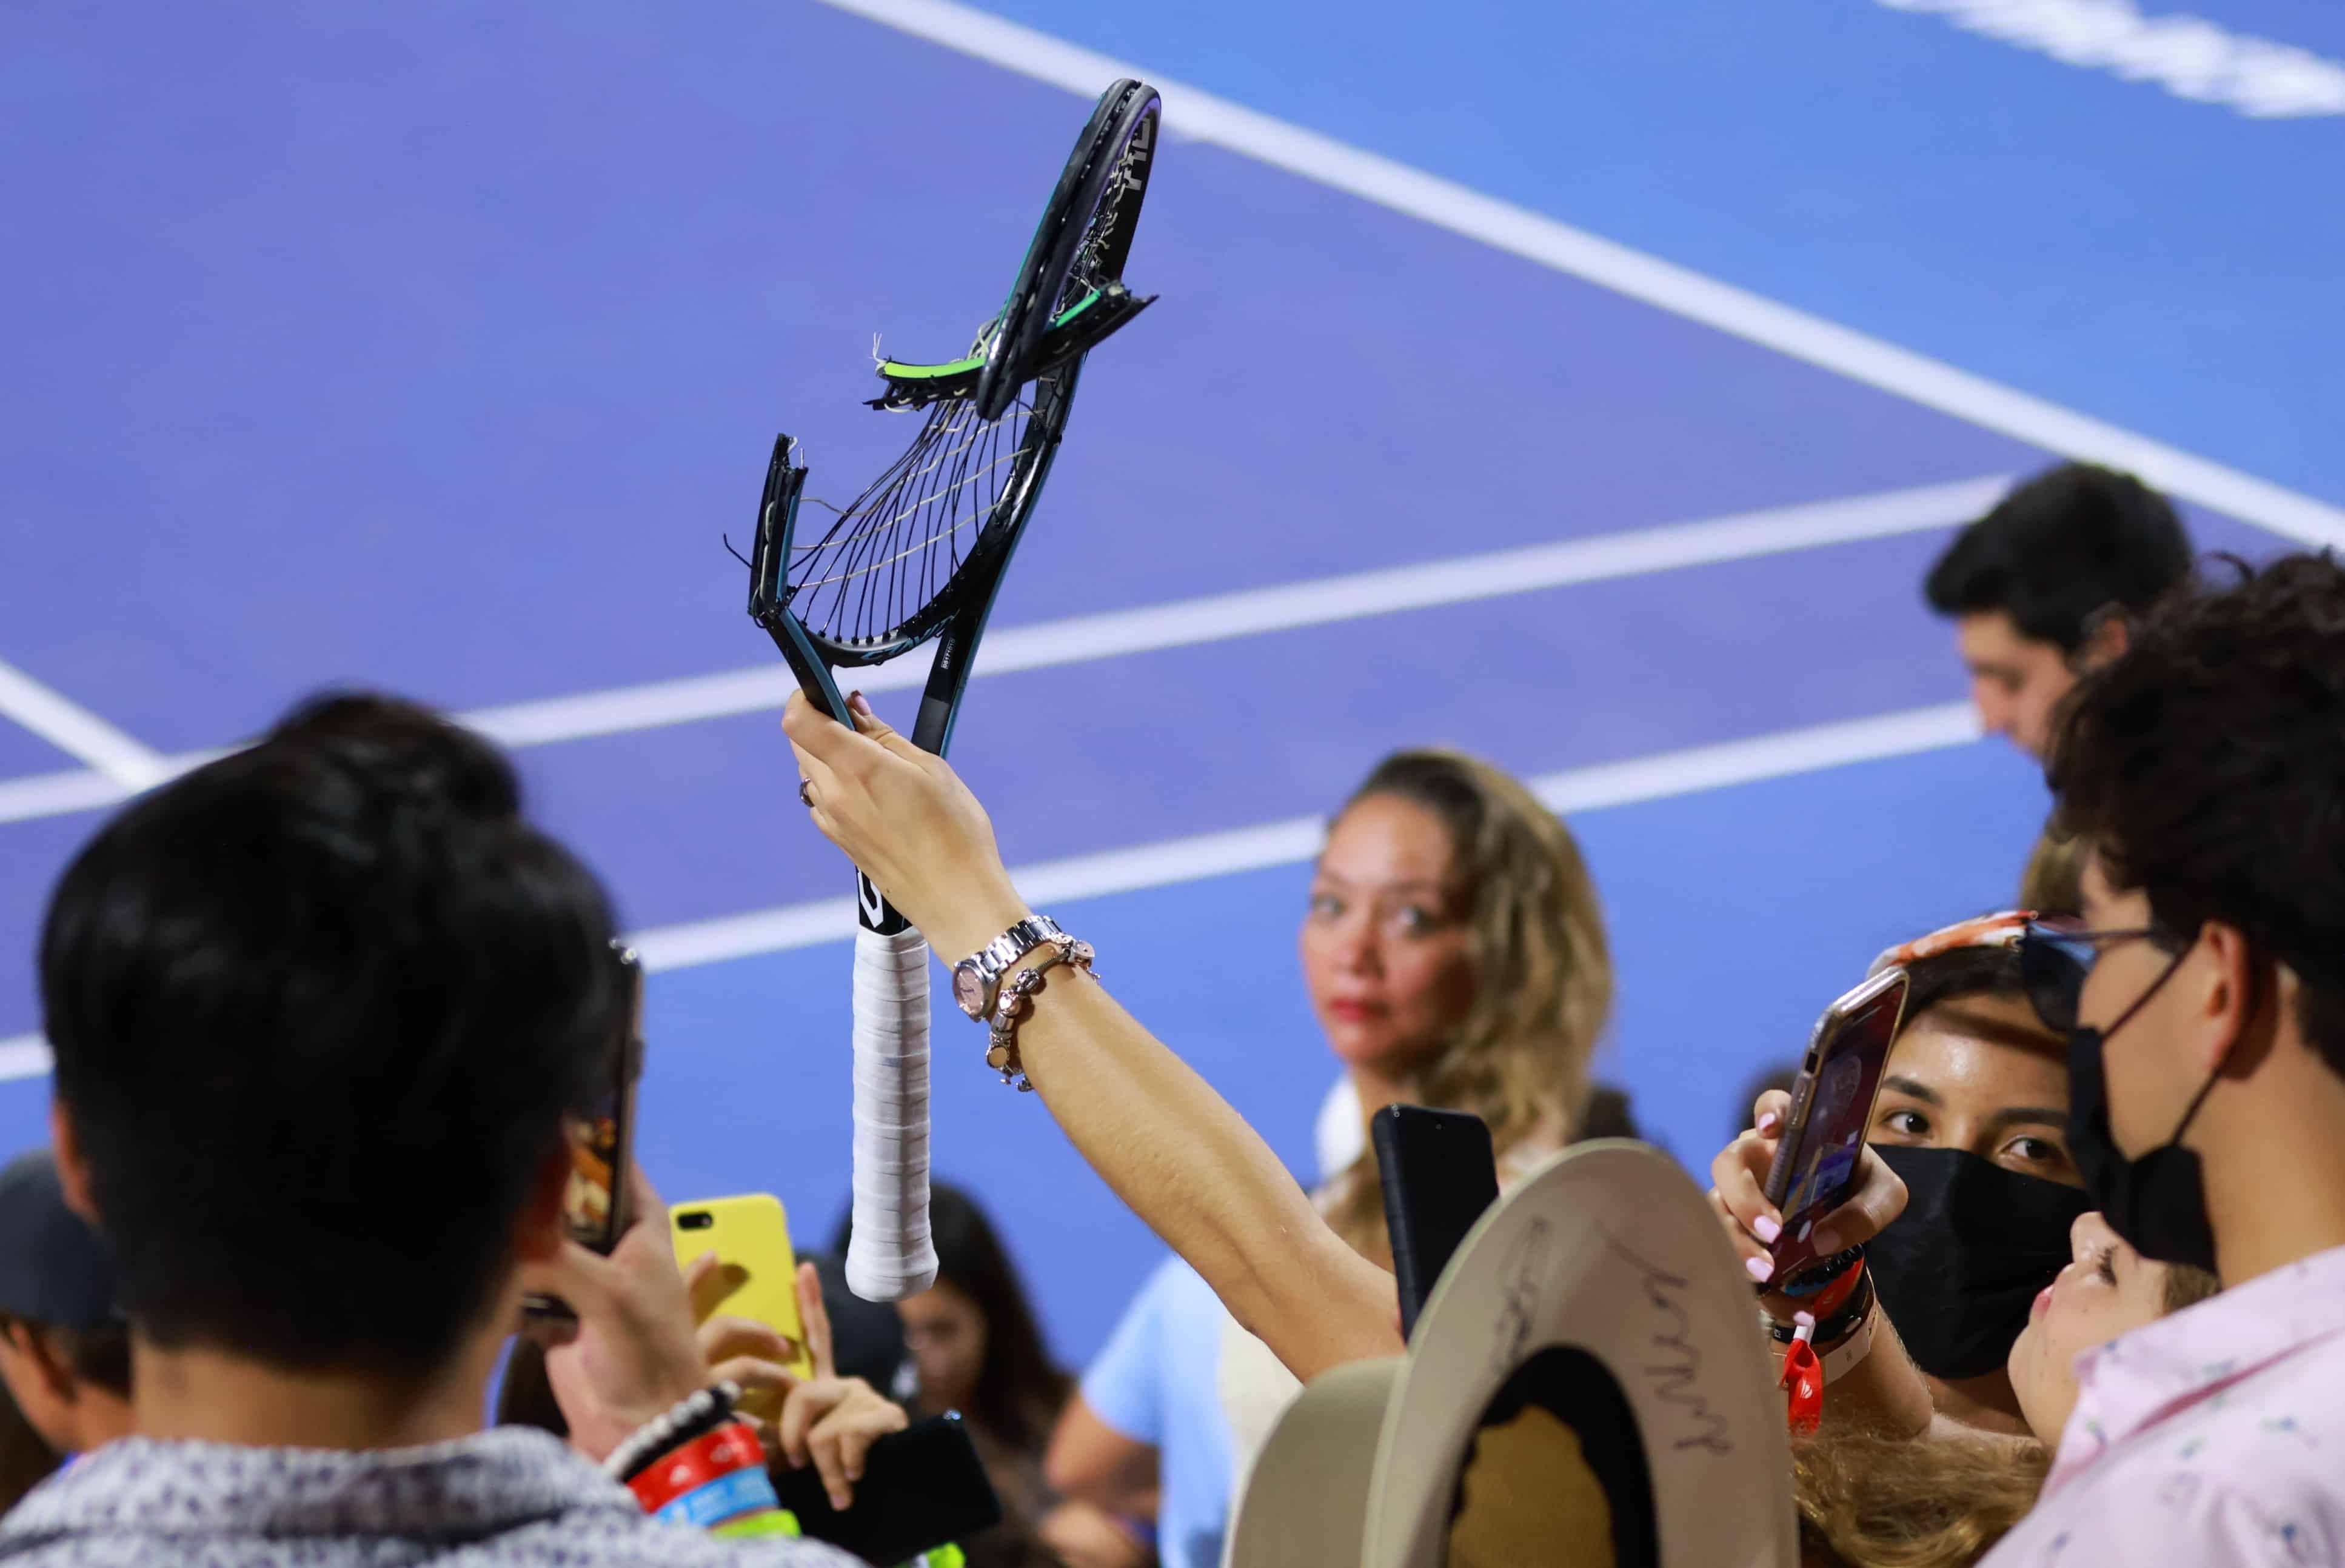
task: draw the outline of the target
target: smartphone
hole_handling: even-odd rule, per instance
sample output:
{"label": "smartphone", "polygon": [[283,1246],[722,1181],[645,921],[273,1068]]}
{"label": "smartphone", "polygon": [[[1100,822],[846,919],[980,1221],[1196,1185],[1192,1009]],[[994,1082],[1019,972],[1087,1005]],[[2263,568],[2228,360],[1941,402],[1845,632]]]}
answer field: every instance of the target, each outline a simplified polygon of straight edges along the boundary
{"label": "smartphone", "polygon": [[810,1464],[797,1471],[776,1469],[773,1474],[781,1506],[795,1514],[805,1534],[838,1546],[864,1562],[877,1564],[903,1563],[948,1543],[958,1543],[1000,1522],[1001,1506],[959,1417],[950,1413],[924,1420],[877,1440],[868,1452],[864,1477],[854,1484],[852,1504],[845,1512],[832,1510],[817,1471]]}
{"label": "smartphone", "polygon": [[1371,1138],[1376,1158],[1396,1278],[1404,1337],[1408,1336],[1447,1264],[1479,1217],[1499,1195],[1493,1146],[1487,1125],[1472,1114],[1396,1104],[1378,1110],[1371,1120]]}
{"label": "smartphone", "polygon": [[717,1255],[729,1288],[714,1310],[763,1323],[801,1347],[790,1369],[803,1378],[813,1374],[796,1294],[797,1267],[784,1206],[769,1193],[719,1198],[672,1206],[669,1217],[678,1267],[688,1268],[698,1257],[713,1251]]}
{"label": "smartphone", "polygon": [[1777,1290],[1821,1259],[1811,1239],[1817,1223],[1842,1203],[1854,1187],[1875,1096],[1902,1019],[1908,986],[1906,971],[1896,966],[1879,973],[1836,1000],[1821,1017],[1792,1088],[1791,1108],[1763,1192],[1782,1217],[1782,1229],[1772,1248],[1773,1272],[1761,1290]]}
{"label": "smartphone", "polygon": [[[563,1199],[564,1222],[571,1238],[595,1251],[608,1255],[626,1227],[625,1198],[634,1123],[636,1090],[643,1065],[644,1042],[641,1031],[642,969],[634,952],[614,942],[613,959],[620,973],[622,1029],[610,1047],[600,1083],[590,1103],[566,1123],[571,1168]],[[574,1312],[556,1297],[533,1291],[524,1297],[524,1310],[533,1317],[574,1321]]]}

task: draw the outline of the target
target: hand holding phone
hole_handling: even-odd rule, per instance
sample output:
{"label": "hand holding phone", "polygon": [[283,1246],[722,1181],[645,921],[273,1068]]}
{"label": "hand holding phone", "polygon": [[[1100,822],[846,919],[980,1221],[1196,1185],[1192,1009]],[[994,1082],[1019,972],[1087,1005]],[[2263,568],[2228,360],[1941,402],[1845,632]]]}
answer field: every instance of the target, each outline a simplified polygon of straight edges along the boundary
{"label": "hand holding phone", "polygon": [[1869,1239],[1903,1207],[1903,1187],[1864,1143],[1875,1094],[1902,1017],[1908,979],[1901,968],[1871,978],[1833,1003],[1820,1020],[1791,1095],[1770,1092],[1754,1107],[1754,1127],[1730,1145],[1713,1162],[1714,1200],[1734,1225],[1737,1242],[1754,1280],[1763,1289],[1776,1289],[1837,1251]]}
{"label": "hand holding phone", "polygon": [[[564,1124],[571,1169],[563,1198],[564,1224],[571,1239],[598,1254],[611,1255],[632,1218],[628,1207],[636,1092],[645,1056],[642,1031],[643,975],[634,952],[614,941],[611,951],[620,976],[620,1029],[608,1047],[600,1082],[592,1100]],[[524,1296],[524,1310],[533,1317],[563,1322],[576,1320],[571,1306],[552,1293],[533,1291]]]}
{"label": "hand holding phone", "polygon": [[786,1364],[797,1378],[812,1377],[816,1371],[800,1309],[798,1273],[785,1209],[777,1197],[761,1193],[706,1199],[675,1205],[670,1211],[673,1246],[679,1267],[690,1273],[699,1259],[713,1254],[717,1260],[714,1275],[695,1286],[695,1310],[700,1319],[731,1318],[763,1325],[795,1347]]}

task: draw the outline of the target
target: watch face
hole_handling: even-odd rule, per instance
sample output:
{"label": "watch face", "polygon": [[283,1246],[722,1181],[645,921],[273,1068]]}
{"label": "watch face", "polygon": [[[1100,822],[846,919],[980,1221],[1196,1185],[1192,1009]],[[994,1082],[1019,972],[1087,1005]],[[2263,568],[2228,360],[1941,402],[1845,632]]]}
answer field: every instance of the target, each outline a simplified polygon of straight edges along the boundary
{"label": "watch face", "polygon": [[964,1013],[973,1018],[981,1017],[983,1008],[983,983],[973,963],[965,961],[954,967],[953,986],[956,1002]]}

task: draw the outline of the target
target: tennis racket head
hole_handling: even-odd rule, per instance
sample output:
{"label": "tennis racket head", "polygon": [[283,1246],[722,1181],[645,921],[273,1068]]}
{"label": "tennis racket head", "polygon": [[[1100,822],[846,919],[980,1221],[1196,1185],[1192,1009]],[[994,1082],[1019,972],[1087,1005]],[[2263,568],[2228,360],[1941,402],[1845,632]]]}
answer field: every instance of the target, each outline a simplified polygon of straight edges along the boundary
{"label": "tennis racket head", "polygon": [[787,437],[777,439],[761,501],[752,563],[751,617],[766,629],[812,695],[831,708],[838,693],[825,669],[875,665],[901,655],[935,635],[973,606],[989,604],[1004,564],[1022,532],[1065,425],[1080,366],[1080,357],[1025,387],[1002,420],[983,420],[968,397],[937,397],[920,408],[921,427],[905,453],[809,539],[799,527],[806,470]]}
{"label": "tennis racket head", "polygon": [[1161,99],[1152,86],[1126,77],[1103,92],[1072,150],[1032,238],[990,339],[980,338],[984,359],[973,393],[981,415],[998,419],[1010,406],[1017,386],[1036,375],[1035,356],[1045,332],[1063,313],[1090,295],[1121,283],[1151,175],[1161,128]]}

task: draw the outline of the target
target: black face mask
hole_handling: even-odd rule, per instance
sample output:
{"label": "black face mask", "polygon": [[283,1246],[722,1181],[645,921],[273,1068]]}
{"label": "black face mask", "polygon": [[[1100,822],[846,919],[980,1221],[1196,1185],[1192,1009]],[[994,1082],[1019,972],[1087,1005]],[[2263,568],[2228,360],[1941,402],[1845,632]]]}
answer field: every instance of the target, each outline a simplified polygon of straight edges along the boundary
{"label": "black face mask", "polygon": [[2144,1258],[2217,1272],[2215,1243],[2207,1212],[2199,1156],[2179,1142],[2220,1075],[2219,1066],[2191,1102],[2167,1143],[2130,1160],[2117,1147],[2109,1129],[2103,1058],[2106,1041],[2151,998],[2178,966],[2187,953],[2177,955],[2163,974],[2106,1032],[2083,1026],[2070,1032],[2068,1052],[2071,1091],[2069,1130],[2071,1150],[2092,1199],[2117,1234]]}
{"label": "black face mask", "polygon": [[1917,1367],[1943,1380],[1974,1377],[2003,1369],[2037,1295],[2072,1259],[2071,1227],[2092,1205],[2085,1192],[2046,1179],[2008,1170],[1966,1150],[1875,1145],[1873,1149],[1906,1185],[1910,1198],[1902,1215],[1867,1245],[1867,1263],[1884,1310]]}

